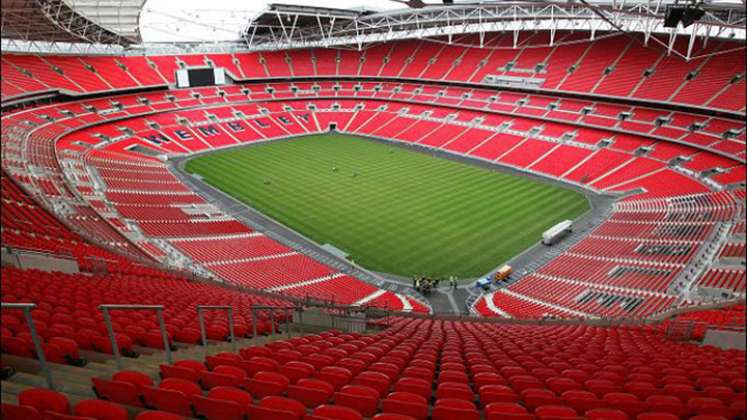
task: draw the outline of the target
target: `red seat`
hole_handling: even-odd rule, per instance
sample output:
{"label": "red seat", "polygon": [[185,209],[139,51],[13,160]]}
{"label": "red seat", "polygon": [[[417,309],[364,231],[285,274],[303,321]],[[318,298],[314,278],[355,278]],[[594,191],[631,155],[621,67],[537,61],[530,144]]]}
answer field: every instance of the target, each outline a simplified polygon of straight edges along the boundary
{"label": "red seat", "polygon": [[468,384],[453,382],[444,382],[439,384],[436,390],[436,399],[447,398],[453,398],[462,399],[468,401],[475,401],[475,396]]}
{"label": "red seat", "polygon": [[438,384],[448,382],[468,384],[469,380],[468,376],[462,371],[442,371],[438,377]]}
{"label": "red seat", "polygon": [[100,420],[127,420],[129,417],[127,410],[123,407],[114,403],[101,400],[87,400],[77,403],[73,409],[73,414],[82,417],[88,417]]}
{"label": "red seat", "polygon": [[255,356],[272,356],[272,352],[269,348],[258,346],[248,346],[239,350],[239,354],[243,359],[248,360]]}
{"label": "red seat", "polygon": [[473,381],[477,389],[485,385],[496,384],[505,384],[505,380],[501,376],[494,372],[480,372],[473,375]]}
{"label": "red seat", "polygon": [[526,389],[521,392],[521,396],[525,406],[532,411],[540,406],[563,405],[563,400],[555,395],[550,389],[546,389],[529,388],[531,389]]}
{"label": "red seat", "polygon": [[277,369],[278,373],[280,373],[288,377],[291,383],[297,383],[300,379],[309,378],[314,374],[315,368],[311,365],[307,363],[299,361],[290,361],[285,364]]}
{"label": "red seat", "polygon": [[282,395],[290,384],[289,379],[283,375],[275,372],[259,372],[252,378],[247,380],[245,384],[246,389],[256,398],[262,398],[267,396]]}
{"label": "red seat", "polygon": [[70,406],[67,397],[60,393],[46,389],[34,388],[25,390],[19,393],[17,398],[18,398],[19,405],[32,407],[41,413],[48,411],[55,413],[66,414],[70,413]]}
{"label": "red seat", "polygon": [[406,392],[391,392],[382,402],[382,412],[387,413],[404,414],[419,420],[422,420],[426,418],[428,414],[428,410],[427,399],[420,395]]}
{"label": "red seat", "polygon": [[207,367],[203,363],[196,360],[186,359],[184,360],[180,360],[173,363],[173,366],[190,369],[197,372],[201,372],[207,370]]}
{"label": "red seat", "polygon": [[558,406],[553,405],[549,406],[541,406],[534,410],[535,417],[538,419],[549,418],[576,418],[578,415],[576,411],[569,407],[563,406]]}
{"label": "red seat", "polygon": [[686,417],[689,413],[689,409],[684,405],[680,399],[674,396],[666,395],[654,395],[647,398],[646,401],[650,409],[646,411],[670,413],[679,417]]}
{"label": "red seat", "polygon": [[359,412],[365,417],[371,417],[376,411],[378,406],[379,394],[375,389],[361,385],[346,385],[339,391],[334,394],[334,401],[335,405],[346,406],[354,409]]}
{"label": "red seat", "polygon": [[347,385],[351,381],[353,376],[351,371],[346,368],[335,366],[327,366],[322,368],[316,373],[315,378],[329,383],[334,386],[335,392],[343,387],[341,386]]}
{"label": "red seat", "polygon": [[141,372],[133,371],[126,371],[118,371],[112,376],[112,380],[116,381],[125,382],[129,383],[133,385],[139,390],[146,386],[153,386],[153,382],[151,378],[145,374]]}
{"label": "red seat", "polygon": [[401,414],[389,413],[381,413],[374,416],[372,420],[416,420],[413,417]]}
{"label": "red seat", "polygon": [[585,388],[590,391],[597,395],[598,398],[603,398],[606,394],[619,391],[619,387],[611,381],[603,379],[591,379],[584,382]]}
{"label": "red seat", "polygon": [[236,402],[246,414],[247,407],[253,402],[251,394],[239,389],[232,387],[216,386],[209,391],[207,396],[212,399],[231,401]]}
{"label": "red seat", "polygon": [[481,404],[484,406],[494,402],[503,402],[514,403],[519,401],[519,397],[509,386],[494,384],[490,384],[481,386],[478,391]]}
{"label": "red seat", "polygon": [[45,420],[97,420],[92,417],[72,415],[48,412],[43,415]]}
{"label": "red seat", "polygon": [[29,406],[17,405],[12,404],[2,403],[0,413],[2,414],[2,418],[8,420],[32,420],[41,419],[41,415],[38,410],[33,407]]}
{"label": "red seat", "polygon": [[588,420],[626,420],[630,417],[624,412],[619,410],[612,409],[599,408],[586,411],[585,416]]}
{"label": "red seat", "polygon": [[135,418],[135,420],[184,420],[185,417],[171,413],[159,411],[154,411],[150,410],[148,411],[144,411],[138,414]]}
{"label": "red seat", "polygon": [[610,407],[624,412],[629,416],[634,417],[641,413],[648,411],[649,408],[647,404],[640,401],[638,399],[635,395],[627,393],[617,392],[609,393],[604,396],[604,400],[608,403]]}
{"label": "red seat", "polygon": [[145,387],[142,391],[146,406],[154,408],[158,410],[174,413],[184,416],[192,416],[190,397],[180,391],[171,389],[164,389],[153,387]]}
{"label": "red seat", "polygon": [[360,413],[350,408],[331,405],[322,405],[314,409],[312,415],[306,415],[304,419],[315,420],[322,420],[326,419],[341,420],[362,420],[363,418]]}
{"label": "red seat", "polygon": [[144,399],[147,405],[156,409],[170,412],[186,416],[191,416],[191,409],[190,400],[193,395],[201,395],[202,392],[197,384],[182,379],[174,378],[167,378],[160,383],[158,388],[152,387],[144,387],[142,390]]}
{"label": "red seat", "polygon": [[552,377],[548,379],[547,378],[546,382],[548,389],[552,390],[555,394],[560,395],[564,392],[571,390],[577,390],[581,389],[580,385],[577,382],[570,378],[562,377]]}
{"label": "red seat", "polygon": [[218,386],[224,386],[241,387],[245,382],[245,378],[230,374],[226,374],[215,371],[201,371],[199,382],[204,389],[211,389]]}
{"label": "red seat", "polygon": [[504,402],[495,402],[487,405],[485,409],[486,418],[491,420],[506,419],[504,418],[530,420],[534,418],[532,415],[527,412],[526,408],[516,403]]}
{"label": "red seat", "polygon": [[223,399],[212,398],[197,394],[191,396],[190,401],[194,409],[196,415],[204,417],[208,420],[242,420],[247,410],[240,406],[237,402]]}
{"label": "red seat", "polygon": [[299,420],[303,418],[305,413],[305,407],[299,402],[293,399],[276,396],[269,396],[262,399],[258,405],[249,407],[249,417],[253,420]]}
{"label": "red seat", "polygon": [[670,413],[660,412],[645,412],[647,413],[642,413],[637,416],[635,420],[680,420],[679,416]]}
{"label": "red seat", "polygon": [[432,420],[451,420],[449,419],[479,420],[480,414],[475,408],[474,403],[463,399],[445,398],[437,399],[432,413]]}
{"label": "red seat", "polygon": [[268,357],[259,356],[255,356],[250,359],[242,361],[240,365],[246,372],[247,376],[252,377],[257,373],[261,371],[277,371],[280,366],[278,362]]}
{"label": "red seat", "polygon": [[328,403],[334,392],[333,386],[327,382],[316,379],[300,379],[296,384],[287,386],[287,396],[299,401],[307,407],[312,408],[322,404]]}
{"label": "red seat", "polygon": [[687,406],[694,415],[707,415],[714,416],[729,417],[730,413],[729,408],[725,406],[721,400],[715,398],[705,397],[697,397],[689,400],[688,399]]}
{"label": "red seat", "polygon": [[421,378],[407,377],[403,377],[394,384],[394,391],[399,392],[406,392],[416,394],[428,399],[431,397],[432,391],[432,383]]}
{"label": "red seat", "polygon": [[189,368],[171,365],[160,365],[159,368],[160,377],[163,379],[168,378],[179,378],[187,380],[194,382],[198,382],[200,379],[202,371],[197,371]]}
{"label": "red seat", "polygon": [[389,377],[380,372],[364,371],[354,378],[352,382],[353,385],[361,385],[368,386],[378,391],[380,396],[388,394],[390,382]]}
{"label": "red seat", "polygon": [[136,386],[131,383],[120,381],[116,381],[97,378],[92,378],[94,391],[99,398],[122,404],[138,407],[142,406],[142,402],[140,398],[140,391]]}

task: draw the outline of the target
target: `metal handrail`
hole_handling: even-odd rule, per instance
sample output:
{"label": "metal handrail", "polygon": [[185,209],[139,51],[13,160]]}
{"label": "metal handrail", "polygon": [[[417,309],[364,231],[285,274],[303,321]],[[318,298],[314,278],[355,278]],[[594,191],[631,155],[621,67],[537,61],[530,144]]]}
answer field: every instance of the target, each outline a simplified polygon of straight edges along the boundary
{"label": "metal handrail", "polygon": [[38,306],[34,303],[8,303],[2,302],[0,305],[0,309],[17,310],[23,310],[25,319],[28,325],[36,354],[39,361],[42,372],[46,380],[48,388],[54,390],[54,386],[51,371],[47,363],[43,349],[33,321],[31,310]]}
{"label": "metal handrail", "polygon": [[232,345],[232,350],[237,353],[237,342],[234,334],[233,319],[233,307],[226,305],[197,305],[197,309],[199,321],[202,345],[205,355],[207,355],[207,336],[205,327],[203,311],[206,310],[225,310],[228,314],[229,334]]}
{"label": "metal handrail", "polygon": [[290,322],[289,311],[299,311],[299,317],[303,310],[298,306],[293,307],[259,306],[252,306],[251,309],[252,319],[253,337],[257,337],[257,318],[256,311],[261,310],[270,310],[271,331],[272,335],[276,335],[275,324],[275,316],[274,314],[276,310],[282,310],[285,315],[285,326],[287,337],[290,338],[291,334]]}
{"label": "metal handrail", "polygon": [[112,351],[115,357],[116,364],[118,369],[122,370],[121,356],[117,344],[111,321],[109,310],[152,310],[156,311],[156,315],[159,323],[159,328],[163,339],[166,359],[168,364],[172,364],[172,359],[170,346],[163,315],[164,305],[141,305],[119,304],[103,304],[98,307],[103,312],[104,320],[109,336],[112,347]]}

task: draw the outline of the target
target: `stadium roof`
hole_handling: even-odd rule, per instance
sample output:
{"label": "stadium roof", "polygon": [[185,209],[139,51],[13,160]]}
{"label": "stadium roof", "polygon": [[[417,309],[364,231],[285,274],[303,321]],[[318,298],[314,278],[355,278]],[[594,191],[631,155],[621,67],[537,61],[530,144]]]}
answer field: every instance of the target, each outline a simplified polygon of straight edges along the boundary
{"label": "stadium roof", "polygon": [[142,42],[139,33],[139,17],[145,0],[2,0],[2,38],[24,41],[40,41],[49,42],[117,44],[126,46]]}
{"label": "stadium roof", "polygon": [[[664,28],[663,23],[666,7],[677,0],[533,0],[511,1],[489,0],[478,1],[456,0],[452,6],[435,0],[352,0],[341,5],[338,0],[291,0],[281,3],[259,1],[211,0],[208,5],[204,0],[180,0],[176,8],[172,0],[3,0],[3,45],[7,48],[6,38],[36,41],[103,44],[102,52],[151,52],[156,53],[286,49],[311,47],[362,48],[375,43],[408,38],[437,38],[452,41],[453,36],[503,31],[517,34],[522,31],[547,30],[551,32],[550,45],[554,45],[554,32],[563,30],[586,31],[592,39],[600,32],[643,32],[647,40],[656,33],[661,38],[669,37],[668,48],[672,47],[677,36],[745,39],[745,8],[739,0],[710,0],[702,4],[707,13],[701,20],[686,28]],[[690,57],[690,51],[682,51],[680,55]],[[85,52],[96,53],[87,46]],[[50,14],[51,5],[58,7]],[[6,3],[12,6],[6,13]]]}

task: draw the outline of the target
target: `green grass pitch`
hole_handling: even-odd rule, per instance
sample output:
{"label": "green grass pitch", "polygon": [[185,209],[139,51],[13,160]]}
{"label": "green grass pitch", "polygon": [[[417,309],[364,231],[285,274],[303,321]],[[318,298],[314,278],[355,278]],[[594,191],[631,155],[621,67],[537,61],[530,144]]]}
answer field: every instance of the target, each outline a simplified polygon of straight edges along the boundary
{"label": "green grass pitch", "polygon": [[190,160],[185,167],[188,172],[199,174],[208,183],[321,244],[329,243],[348,253],[355,262],[369,269],[405,276],[415,275],[475,277],[486,273],[540,240],[542,232],[559,221],[576,218],[588,209],[587,199],[578,192],[526,178],[486,169],[348,135],[316,135],[217,152]]}

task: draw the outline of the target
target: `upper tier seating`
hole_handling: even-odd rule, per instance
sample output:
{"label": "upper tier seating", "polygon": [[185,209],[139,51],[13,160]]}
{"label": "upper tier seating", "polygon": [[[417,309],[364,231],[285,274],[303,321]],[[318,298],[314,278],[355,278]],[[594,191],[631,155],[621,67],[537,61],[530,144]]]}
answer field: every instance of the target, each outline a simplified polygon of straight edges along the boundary
{"label": "upper tier seating", "polygon": [[[451,45],[423,40],[398,41],[362,52],[338,52],[343,59],[336,66],[322,59],[336,60],[335,53],[324,49],[251,53],[135,57],[37,56],[3,55],[2,101],[30,92],[57,90],[74,93],[88,93],[175,83],[175,72],[179,61],[188,66],[203,66],[207,63],[226,68],[235,80],[313,76],[398,77],[414,80],[443,80],[480,83],[489,75],[539,78],[544,80],[542,89],[581,92],[624,97],[631,97],[712,107],[744,112],[744,64],[738,49],[716,57],[697,58],[688,62],[675,55],[668,55],[664,47],[652,40],[647,47],[622,35],[598,38],[590,42],[582,34],[557,33],[554,48],[520,48],[516,50],[480,49],[476,37],[469,37],[458,44]],[[733,43],[724,42],[717,46],[696,44],[693,49],[693,55],[733,49]],[[520,45],[548,42],[548,33],[542,33]],[[500,43],[510,44],[510,37],[506,34],[486,34]],[[682,41],[674,45],[679,51],[688,48]]]}

